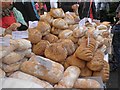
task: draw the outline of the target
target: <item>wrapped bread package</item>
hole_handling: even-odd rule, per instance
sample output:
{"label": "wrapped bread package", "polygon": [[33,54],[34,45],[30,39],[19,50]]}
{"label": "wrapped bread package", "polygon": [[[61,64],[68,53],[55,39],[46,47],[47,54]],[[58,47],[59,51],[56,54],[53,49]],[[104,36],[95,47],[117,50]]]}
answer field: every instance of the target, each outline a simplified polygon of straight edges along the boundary
{"label": "wrapped bread package", "polygon": [[41,40],[42,36],[41,32],[37,31],[39,30],[34,29],[30,29],[28,30],[29,32],[29,36],[28,40],[32,43],[35,44],[39,42]]}
{"label": "wrapped bread package", "polygon": [[78,67],[74,66],[71,66],[69,67],[65,70],[63,78],[59,81],[57,86],[55,86],[56,89],[58,85],[59,89],[61,85],[62,86],[66,88],[71,88],[75,85],[74,84],[78,78],[80,74],[80,69]]}
{"label": "wrapped bread package", "polygon": [[39,25],[35,28],[42,33],[42,37],[43,36],[47,35],[50,31],[51,27],[49,24],[49,23],[43,21],[39,21],[38,24]]}
{"label": "wrapped bread package", "polygon": [[6,74],[5,73],[0,67],[0,78],[4,78]]}
{"label": "wrapped bread package", "polygon": [[39,78],[47,81],[51,83],[56,83],[60,81],[63,76],[64,68],[61,64],[54,62],[49,59],[38,56],[35,56],[31,57],[29,61],[27,61],[22,64],[20,69],[22,69],[20,70],[28,74],[35,76]]}
{"label": "wrapped bread package", "polygon": [[44,55],[44,52],[47,46],[48,47],[50,45],[49,41],[45,40],[41,40],[40,42],[33,46],[33,52],[37,55]]}
{"label": "wrapped bread package", "polygon": [[85,89],[97,89],[101,88],[101,86],[99,82],[95,80],[91,79],[87,79],[81,78],[79,80],[78,78],[74,85],[74,88]]}
{"label": "wrapped bread package", "polygon": [[35,77],[20,71],[18,71],[10,75],[10,78],[14,78],[28,81],[31,81],[40,85],[45,88],[53,88],[53,86],[49,83],[45,81],[43,81]]}
{"label": "wrapped bread package", "polygon": [[47,48],[46,46],[45,52],[45,56],[50,59],[54,61],[61,62],[65,61],[65,60],[67,57],[68,53],[65,47],[61,46],[63,45],[59,43],[54,43],[50,44]]}
{"label": "wrapped bread package", "polygon": [[64,11],[60,8],[53,8],[51,9],[50,10],[50,15],[55,18],[64,18],[65,16],[65,15]]}
{"label": "wrapped bread package", "polygon": [[54,19],[52,23],[53,26],[60,29],[67,29],[68,28],[68,24],[67,23],[64,19],[58,18],[59,19]]}

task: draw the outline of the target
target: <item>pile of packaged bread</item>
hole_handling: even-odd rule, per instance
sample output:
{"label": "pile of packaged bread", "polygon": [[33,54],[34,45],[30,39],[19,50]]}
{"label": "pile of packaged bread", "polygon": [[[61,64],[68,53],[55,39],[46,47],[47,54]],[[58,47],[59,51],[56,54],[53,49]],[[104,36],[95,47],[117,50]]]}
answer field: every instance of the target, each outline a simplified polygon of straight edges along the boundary
{"label": "pile of packaged bread", "polygon": [[[57,8],[55,9],[51,9],[47,14],[43,15],[42,15],[37,27],[35,28],[28,29],[29,34],[29,38],[27,39],[23,39],[13,40],[10,35],[6,35],[5,37],[10,37],[10,46],[8,47],[0,47],[0,52],[2,52],[0,56],[0,65],[1,63],[0,70],[0,77],[3,77],[14,78],[28,81],[33,82],[39,85],[44,88],[100,88],[102,87],[99,81],[94,79],[88,78],[85,77],[101,77],[103,82],[107,82],[109,78],[109,63],[105,60],[104,59],[104,53],[107,52],[107,49],[110,45],[110,39],[111,41],[109,30],[110,24],[107,22],[103,22],[101,23],[96,21],[92,21],[92,23],[86,22],[84,26],[80,26],[79,20],[80,20],[78,16],[77,16],[72,12],[68,12],[64,13],[64,12],[61,8]],[[41,61],[43,60],[44,62]]]}

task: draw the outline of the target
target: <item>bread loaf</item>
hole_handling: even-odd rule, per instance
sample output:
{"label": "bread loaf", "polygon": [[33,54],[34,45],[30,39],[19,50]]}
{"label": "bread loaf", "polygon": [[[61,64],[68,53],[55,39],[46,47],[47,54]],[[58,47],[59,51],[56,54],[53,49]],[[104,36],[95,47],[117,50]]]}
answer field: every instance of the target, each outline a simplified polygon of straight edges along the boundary
{"label": "bread loaf", "polygon": [[79,28],[75,28],[73,31],[73,36],[77,38],[79,38],[83,36],[85,32],[84,28],[80,27]]}
{"label": "bread loaf", "polygon": [[67,29],[68,28],[68,24],[67,23],[64,19],[58,18],[59,19],[54,19],[52,23],[53,26],[60,29]]}
{"label": "bread loaf", "polygon": [[58,40],[58,43],[62,43],[60,44],[67,50],[67,54],[70,55],[72,55],[75,51],[75,46],[73,42],[71,40],[67,39],[62,39]]}
{"label": "bread loaf", "polygon": [[[37,57],[31,57],[30,61],[28,61],[24,62],[21,66],[21,70],[26,73],[37,77],[41,79],[45,80],[51,83],[55,83],[59,82],[59,79],[60,81],[63,75],[64,67],[60,64],[52,61],[46,58],[40,57],[38,61],[36,58]],[[49,68],[51,70],[49,70],[40,63],[39,60],[43,60],[52,64]]]}
{"label": "bread loaf", "polygon": [[49,34],[45,36],[44,35],[43,40],[47,40],[51,43],[53,43],[57,42],[58,38],[58,37],[52,34]]}
{"label": "bread loaf", "polygon": [[16,63],[17,62],[24,58],[25,54],[21,52],[11,52],[10,54],[5,57],[4,57],[2,62],[9,65],[10,64]]}
{"label": "bread loaf", "polygon": [[79,24],[75,24],[73,25],[69,25],[69,29],[73,31],[74,29],[78,29],[79,28]]}
{"label": "bread loaf", "polygon": [[74,32],[68,29],[66,30],[64,30],[60,32],[58,37],[61,39],[66,39],[70,37],[70,35],[71,37],[73,33]]}
{"label": "bread loaf", "polygon": [[55,35],[59,35],[60,31],[61,33],[62,31],[63,30],[53,27],[52,26],[51,33]]}
{"label": "bread loaf", "polygon": [[6,64],[2,64],[2,67],[4,71],[8,73],[16,71],[20,69],[20,65],[24,62],[28,60],[27,58],[24,58],[18,62],[8,65]]}
{"label": "bread loaf", "polygon": [[33,82],[40,85],[45,88],[53,88],[53,86],[47,82],[45,81],[43,81],[35,77],[28,74],[24,73],[20,71],[18,71],[10,75],[10,78],[14,78],[24,80]]}
{"label": "bread loaf", "polygon": [[43,36],[47,35],[50,31],[51,27],[49,24],[49,23],[43,21],[39,21],[38,24],[39,25],[35,28],[42,33],[42,37]]}
{"label": "bread loaf", "polygon": [[87,66],[90,70],[95,71],[101,71],[103,67],[104,63],[103,65],[104,54],[99,50],[97,50],[95,54],[93,59],[91,61],[87,63]]}
{"label": "bread loaf", "polygon": [[79,59],[74,55],[70,56],[66,59],[65,65],[65,69],[66,68],[69,66],[76,66],[80,68],[81,69],[85,68],[85,61]]}
{"label": "bread loaf", "polygon": [[66,13],[65,16],[64,20],[70,25],[71,24],[75,24],[75,22],[74,18],[70,13]]}
{"label": "bread loaf", "polygon": [[[74,84],[78,78],[80,74],[80,69],[78,67],[74,66],[71,66],[69,67],[65,70],[63,78],[59,81],[58,86],[59,88],[59,84],[61,87],[61,85],[67,88],[72,88]],[[57,89],[57,86],[56,87]]]}
{"label": "bread loaf", "polygon": [[37,55],[44,55],[44,52],[46,48],[47,47],[51,44],[46,40],[41,40],[40,42],[33,46],[33,52]]}
{"label": "bread loaf", "polygon": [[55,18],[61,18],[65,17],[64,11],[60,8],[51,8],[50,11],[50,15],[54,17]]}
{"label": "bread loaf", "polygon": [[84,79],[80,78],[82,79],[77,79],[77,80],[74,85],[74,88],[87,89],[97,89],[101,88],[101,86],[99,82],[95,80],[91,79]]}
{"label": "bread loaf", "polygon": [[46,46],[45,52],[45,56],[50,59],[54,61],[61,62],[65,61],[66,58],[68,54],[66,48],[64,48],[61,44],[57,43],[54,43],[52,44],[47,47]]}
{"label": "bread loaf", "polygon": [[29,31],[29,38],[28,39],[31,43],[35,44],[39,42],[41,40],[42,36],[41,32],[40,32],[36,29],[31,29],[27,30]]}
{"label": "bread loaf", "polygon": [[92,76],[92,71],[85,66],[82,70],[81,68],[81,72],[80,76],[84,77],[88,77]]}
{"label": "bread loaf", "polygon": [[72,35],[67,38],[71,40],[76,44],[78,42],[79,38],[76,38]]}
{"label": "bread loaf", "polygon": [[5,73],[0,67],[0,78],[4,78],[5,77]]}

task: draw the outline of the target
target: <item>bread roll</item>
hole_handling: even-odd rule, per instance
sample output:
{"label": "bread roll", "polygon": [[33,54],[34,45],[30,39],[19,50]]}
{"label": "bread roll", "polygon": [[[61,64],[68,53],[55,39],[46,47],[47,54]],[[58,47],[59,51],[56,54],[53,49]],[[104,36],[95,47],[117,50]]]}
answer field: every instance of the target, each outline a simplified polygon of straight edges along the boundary
{"label": "bread roll", "polygon": [[40,42],[33,46],[33,53],[35,53],[37,55],[44,55],[44,52],[47,46],[48,47],[50,45],[49,41],[45,40],[41,40]]}
{"label": "bread roll", "polygon": [[67,23],[64,19],[58,18],[59,19],[54,19],[52,23],[53,26],[60,29],[67,29],[68,28],[68,24]]}
{"label": "bread roll", "polygon": [[101,86],[99,82],[95,80],[91,79],[86,79],[80,78],[82,79],[77,79],[77,80],[74,85],[74,88],[87,89],[96,89],[101,88]]}
{"label": "bread roll", "polygon": [[72,35],[67,38],[71,40],[76,44],[78,42],[79,38],[76,38]]}
{"label": "bread roll", "polygon": [[79,28],[79,24],[75,24],[73,25],[69,25],[69,29],[73,31],[74,29],[78,29]]}
{"label": "bread roll", "polygon": [[20,71],[18,71],[10,75],[10,78],[14,78],[24,80],[33,82],[40,85],[45,88],[53,88],[53,86],[47,82],[45,81],[43,81],[35,77]]}
{"label": "bread roll", "polygon": [[48,68],[43,67],[43,65],[35,58],[37,57],[31,57],[31,60],[29,61],[24,62],[21,66],[21,70],[26,73],[37,77],[41,79],[45,80],[51,83],[56,83],[60,81],[63,75],[64,67],[60,64],[52,61],[46,58],[41,57],[40,60],[43,60],[47,62],[49,62],[53,65],[50,67],[50,70],[46,69]]}
{"label": "bread roll", "polygon": [[54,17],[55,18],[61,18],[65,17],[64,11],[60,8],[51,8],[50,11],[50,15]]}
{"label": "bread roll", "polygon": [[61,39],[66,39],[70,37],[70,35],[71,37],[73,33],[74,32],[68,29],[66,30],[64,30],[60,32],[58,37]]}
{"label": "bread roll", "polygon": [[31,29],[27,30],[29,31],[29,38],[28,39],[31,43],[35,44],[39,42],[41,40],[42,36],[41,32],[40,32],[36,29]]}
{"label": "bread roll", "polygon": [[63,78],[62,78],[58,84],[58,86],[61,85],[66,87],[67,88],[72,88],[74,84],[78,78],[80,74],[80,69],[78,67],[74,66],[71,66],[69,67],[65,70]]}
{"label": "bread roll", "polygon": [[5,57],[4,57],[2,62],[9,65],[10,64],[16,63],[17,62],[24,58],[25,54],[20,52],[11,52],[10,54]]}
{"label": "bread roll", "polygon": [[68,55],[72,55],[75,51],[75,46],[73,42],[71,40],[67,39],[61,39],[57,41],[62,44],[62,45],[67,51]]}
{"label": "bread roll", "polygon": [[5,73],[0,67],[0,78],[4,78],[5,77]]}
{"label": "bread roll", "polygon": [[53,27],[52,26],[51,33],[55,35],[59,35],[60,31],[61,33],[62,31],[63,30]]}
{"label": "bread roll", "polygon": [[25,58],[21,60],[20,61],[9,65],[3,64],[2,67],[4,71],[8,73],[16,71],[20,69],[20,65],[24,62],[28,60],[29,59]]}
{"label": "bread roll", "polygon": [[75,24],[75,22],[74,18],[70,13],[66,13],[65,16],[64,20],[70,25],[71,24]]}
{"label": "bread roll", "polygon": [[58,38],[58,37],[52,34],[49,34],[45,36],[44,35],[43,40],[47,40],[51,43],[53,43],[57,42]]}
{"label": "bread roll", "polygon": [[19,39],[17,40],[18,44],[18,49],[16,50],[26,50],[31,48],[32,47],[31,42],[25,39]]}
{"label": "bread roll", "polygon": [[69,66],[76,66],[80,68],[81,69],[85,68],[85,61],[78,59],[75,55],[71,55],[73,56],[70,56],[67,58],[65,63],[68,64],[64,66],[66,67],[64,68],[67,68],[69,64]]}
{"label": "bread roll", "polygon": [[81,68],[81,72],[80,76],[84,77],[88,77],[92,76],[92,71],[88,68],[85,66],[82,70]]}
{"label": "bread roll", "polygon": [[39,25],[35,28],[42,33],[42,37],[43,36],[47,35],[50,31],[51,27],[49,24],[49,23],[41,21],[39,21],[38,24]]}
{"label": "bread roll", "polygon": [[102,70],[99,72],[95,72],[94,71],[93,76],[101,76],[101,77],[103,81],[103,82],[107,82],[109,79],[109,72],[110,74],[109,70],[110,72],[109,64],[105,61],[103,61],[104,65]]}
{"label": "bread roll", "polygon": [[99,50],[97,50],[95,54],[93,59],[91,61],[87,63],[87,66],[90,70],[95,71],[101,71],[103,67],[104,63],[103,65],[104,54]]}
{"label": "bread roll", "polygon": [[66,58],[68,54],[66,48],[64,48],[61,44],[57,43],[54,43],[52,44],[47,47],[46,46],[45,52],[45,56],[50,59],[54,61],[61,62],[65,61]]}

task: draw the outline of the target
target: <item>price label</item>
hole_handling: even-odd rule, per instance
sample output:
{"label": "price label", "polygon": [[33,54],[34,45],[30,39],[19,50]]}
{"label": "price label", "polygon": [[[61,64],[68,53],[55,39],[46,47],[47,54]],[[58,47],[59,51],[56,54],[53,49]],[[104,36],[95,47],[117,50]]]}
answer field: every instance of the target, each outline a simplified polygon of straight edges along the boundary
{"label": "price label", "polygon": [[17,39],[28,38],[28,31],[13,31],[12,34],[12,39]]}
{"label": "price label", "polygon": [[0,45],[3,46],[10,46],[10,38],[8,37],[0,37]]}
{"label": "price label", "polygon": [[37,27],[38,23],[38,21],[29,21],[29,28],[33,28]]}
{"label": "price label", "polygon": [[45,60],[45,58],[38,56],[36,56],[36,60],[40,62],[40,64],[47,68],[49,71],[52,67],[52,62],[51,62],[47,60]]}

